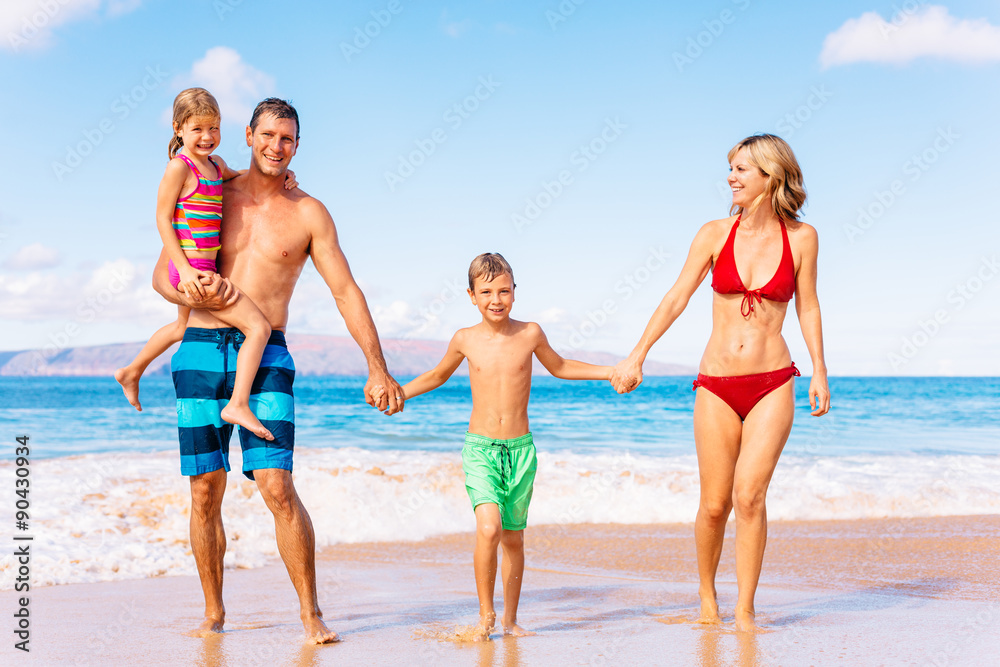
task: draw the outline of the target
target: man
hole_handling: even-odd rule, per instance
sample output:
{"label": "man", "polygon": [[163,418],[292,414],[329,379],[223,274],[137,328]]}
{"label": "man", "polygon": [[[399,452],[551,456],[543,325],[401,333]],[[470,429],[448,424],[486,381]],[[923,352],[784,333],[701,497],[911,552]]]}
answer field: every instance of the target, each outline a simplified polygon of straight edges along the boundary
{"label": "man", "polygon": [[[232,390],[233,364],[242,339],[239,331],[228,328],[210,312],[235,302],[244,293],[263,312],[273,331],[254,383],[251,405],[276,438],[269,442],[241,429],[240,438],[244,453],[244,474],[255,480],[265,503],[274,515],[278,549],[299,597],[301,616],[308,642],[318,643],[339,641],[337,635],[325,626],[318,603],[315,576],[315,540],[311,521],[294,488],[290,471],[294,434],[290,389],[295,370],[284,344],[290,297],[308,256],[329,287],[350,332],[366,356],[370,374],[365,389],[366,402],[390,414],[403,410],[402,389],[388,373],[371,314],[340,247],[334,222],[322,203],[299,190],[284,190],[285,173],[300,141],[297,111],[286,102],[271,97],[258,105],[246,130],[246,141],[252,152],[250,171],[225,183],[223,194],[223,221],[217,278],[206,288],[208,295],[197,302],[168,284],[165,253],[161,255],[154,274],[154,288],[170,302],[192,308],[184,341],[171,362],[177,396],[182,458],[198,462],[198,472],[190,477],[192,504],[190,524],[192,546],[206,602],[205,618],[198,630],[203,634],[223,631],[225,612],[222,597],[223,565],[226,540],[220,512],[228,470],[228,442],[232,428],[213,413]],[[370,393],[376,384],[386,389],[377,401]]]}

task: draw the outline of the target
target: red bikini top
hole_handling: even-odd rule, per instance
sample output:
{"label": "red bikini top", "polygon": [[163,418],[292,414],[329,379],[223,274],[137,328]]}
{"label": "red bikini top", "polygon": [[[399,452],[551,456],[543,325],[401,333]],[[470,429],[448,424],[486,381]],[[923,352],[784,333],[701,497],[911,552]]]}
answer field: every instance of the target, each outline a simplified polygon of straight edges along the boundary
{"label": "red bikini top", "polygon": [[783,247],[781,259],[777,271],[767,284],[757,290],[748,290],[741,279],[736,266],[733,249],[736,232],[740,222],[740,216],[736,220],[713,268],[712,289],[719,294],[744,294],[740,312],[745,318],[754,312],[754,299],[759,304],[764,299],[782,302],[790,301],[795,291],[795,278],[794,263],[784,221],[779,219],[781,227]]}

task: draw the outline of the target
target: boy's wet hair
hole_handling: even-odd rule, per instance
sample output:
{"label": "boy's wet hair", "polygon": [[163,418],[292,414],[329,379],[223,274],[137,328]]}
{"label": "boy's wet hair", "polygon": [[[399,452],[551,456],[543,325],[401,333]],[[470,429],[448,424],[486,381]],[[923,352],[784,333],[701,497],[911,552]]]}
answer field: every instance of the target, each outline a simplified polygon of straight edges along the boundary
{"label": "boy's wet hair", "polygon": [[291,119],[295,121],[296,125],[296,139],[299,138],[300,129],[299,118],[296,110],[289,102],[276,98],[272,97],[264,100],[259,103],[254,110],[249,125],[252,131],[255,131],[262,116],[271,115],[279,119]]}
{"label": "boy's wet hair", "polygon": [[468,274],[469,284],[469,289],[474,290],[474,282],[476,278],[483,278],[486,282],[490,282],[496,277],[505,273],[510,275],[512,283],[514,282],[513,272],[509,263],[498,253],[483,253],[475,258],[470,265]]}

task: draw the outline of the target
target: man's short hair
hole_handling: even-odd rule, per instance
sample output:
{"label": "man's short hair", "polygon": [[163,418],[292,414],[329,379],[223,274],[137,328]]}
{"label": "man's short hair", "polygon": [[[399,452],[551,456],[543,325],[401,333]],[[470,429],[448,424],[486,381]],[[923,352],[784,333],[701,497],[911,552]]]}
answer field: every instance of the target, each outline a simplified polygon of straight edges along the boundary
{"label": "man's short hair", "polygon": [[509,274],[513,284],[514,280],[512,269],[508,262],[498,253],[483,253],[475,258],[470,265],[468,274],[470,291],[474,289],[474,280],[481,277],[487,282],[489,282],[499,275]]}
{"label": "man's short hair", "polygon": [[296,139],[298,139],[300,130],[299,119],[296,109],[288,102],[277,98],[272,97],[264,100],[259,103],[254,110],[249,124],[252,131],[255,131],[260,120],[264,116],[271,115],[279,119],[291,119],[295,121],[296,127]]}

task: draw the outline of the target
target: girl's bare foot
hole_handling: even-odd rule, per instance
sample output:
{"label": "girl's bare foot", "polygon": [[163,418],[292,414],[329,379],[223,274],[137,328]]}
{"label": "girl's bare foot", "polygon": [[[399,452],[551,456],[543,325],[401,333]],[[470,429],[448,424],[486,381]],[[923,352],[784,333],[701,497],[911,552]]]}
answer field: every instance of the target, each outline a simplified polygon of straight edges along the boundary
{"label": "girl's bare foot", "polygon": [[488,641],[495,626],[495,613],[489,613],[481,617],[480,621],[474,629],[472,635],[472,640],[476,642],[481,642]]}
{"label": "girl's bare foot", "polygon": [[116,370],[114,374],[115,379],[122,387],[124,393],[129,403],[139,411],[142,411],[141,405],[138,398],[139,392],[139,382],[141,375],[130,370],[128,366]]}
{"label": "girl's bare foot", "polygon": [[705,594],[701,595],[701,604],[700,615],[697,622],[703,624],[721,624],[721,620],[718,609],[718,604],[714,593],[712,594]]}
{"label": "girl's bare foot", "polygon": [[504,623],[503,627],[504,636],[505,635],[516,637],[534,636],[538,633],[524,629],[515,622],[509,625]]}
{"label": "girl's bare foot", "polygon": [[241,426],[249,430],[258,436],[272,442],[274,438],[270,431],[260,422],[249,407],[249,405],[235,405],[231,400],[221,412],[221,418],[227,422]]}
{"label": "girl's bare foot", "polygon": [[737,631],[754,632],[759,630],[755,620],[755,612],[737,608],[735,612],[735,623]]}

